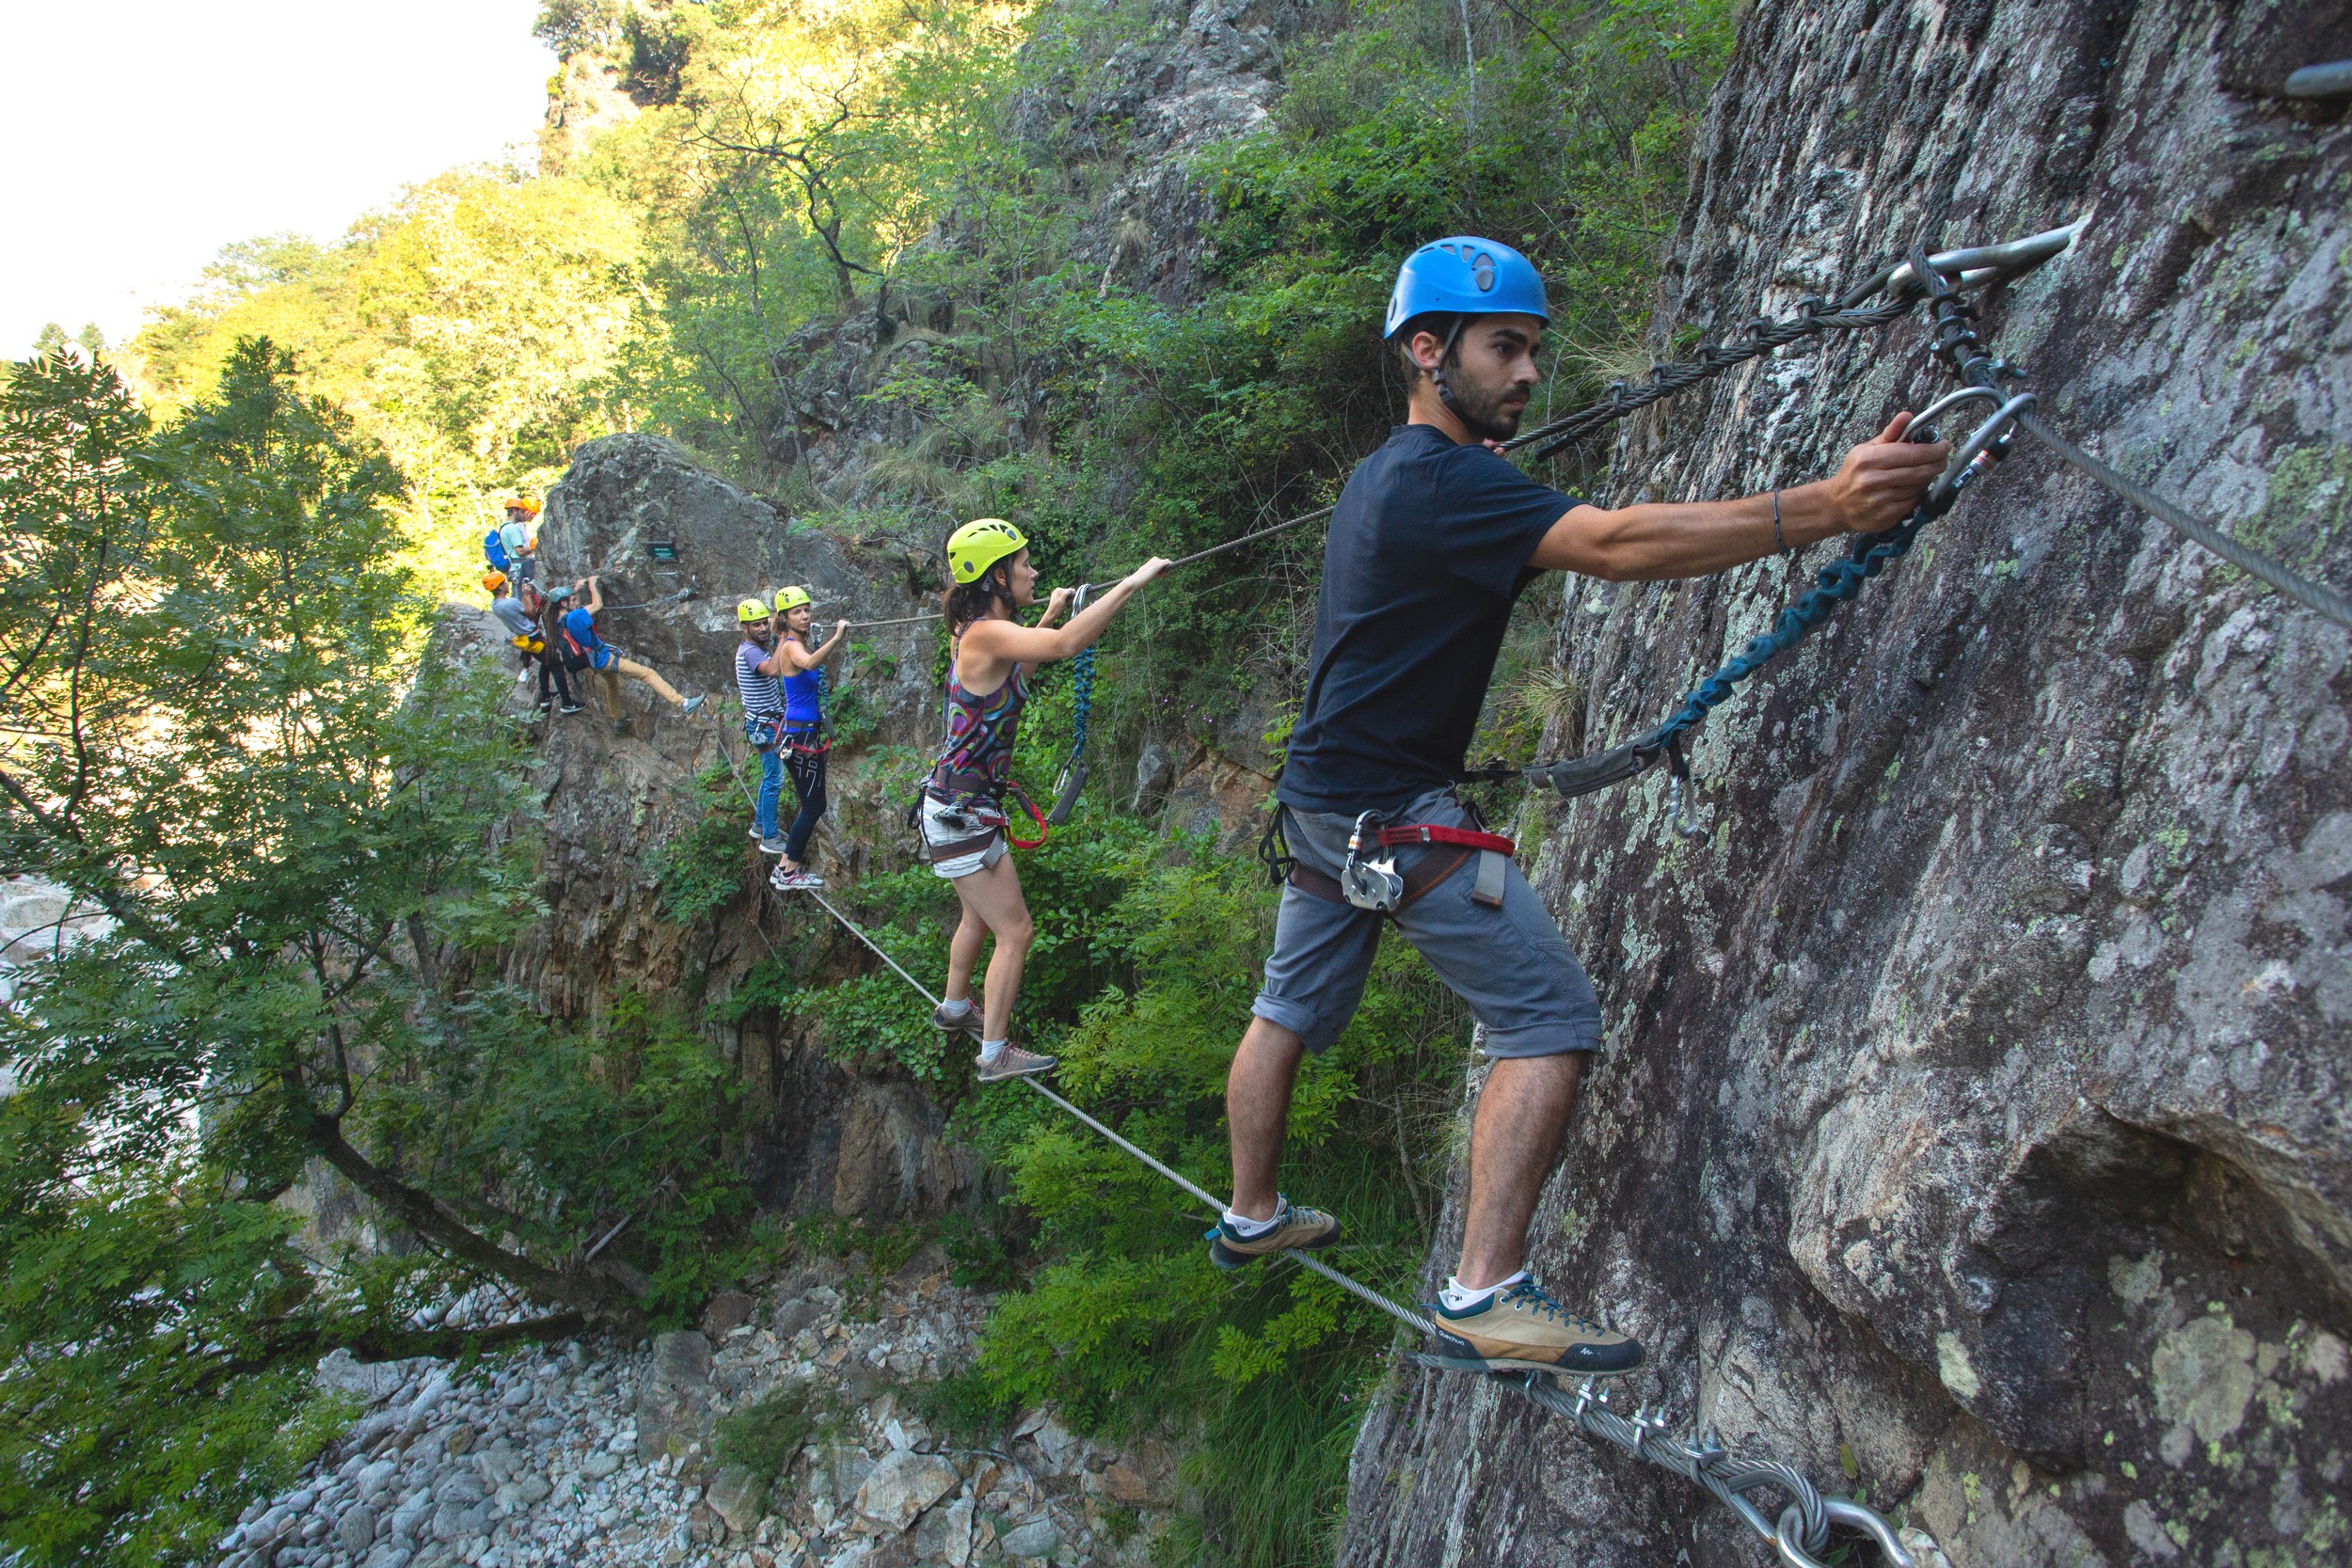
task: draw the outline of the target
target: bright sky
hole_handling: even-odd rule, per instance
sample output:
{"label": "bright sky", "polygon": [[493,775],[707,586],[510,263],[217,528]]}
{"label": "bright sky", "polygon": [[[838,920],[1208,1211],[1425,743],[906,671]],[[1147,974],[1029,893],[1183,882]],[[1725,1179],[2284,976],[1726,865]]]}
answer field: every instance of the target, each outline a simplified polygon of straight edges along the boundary
{"label": "bright sky", "polygon": [[539,0],[199,0],[70,1],[0,6],[13,64],[0,108],[0,205],[12,232],[0,248],[0,357],[22,357],[45,321],[57,321],[71,336],[93,321],[113,343],[132,334],[147,308],[182,298],[225,243],[288,230],[328,241],[403,187],[454,165],[490,160],[536,135],[555,59],[530,33]]}

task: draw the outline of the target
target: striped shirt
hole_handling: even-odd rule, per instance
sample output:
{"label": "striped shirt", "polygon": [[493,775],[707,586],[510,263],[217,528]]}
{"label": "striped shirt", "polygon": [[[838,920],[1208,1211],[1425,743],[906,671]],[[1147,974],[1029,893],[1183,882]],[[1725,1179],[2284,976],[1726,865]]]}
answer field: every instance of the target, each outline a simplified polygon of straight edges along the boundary
{"label": "striped shirt", "polygon": [[747,715],[782,717],[786,702],[778,676],[758,673],[757,666],[771,656],[754,640],[746,638],[739,642],[735,660],[736,676],[743,707]]}

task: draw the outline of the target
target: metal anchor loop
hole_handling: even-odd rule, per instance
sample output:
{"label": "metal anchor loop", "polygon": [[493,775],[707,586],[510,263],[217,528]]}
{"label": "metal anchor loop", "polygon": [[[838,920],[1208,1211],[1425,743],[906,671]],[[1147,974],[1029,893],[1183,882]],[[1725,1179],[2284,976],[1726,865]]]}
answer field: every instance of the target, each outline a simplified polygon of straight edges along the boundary
{"label": "metal anchor loop", "polygon": [[1666,802],[1666,815],[1676,832],[1682,837],[1691,839],[1707,837],[1707,831],[1695,817],[1695,788],[1687,787],[1687,772],[1677,771],[1669,777]]}

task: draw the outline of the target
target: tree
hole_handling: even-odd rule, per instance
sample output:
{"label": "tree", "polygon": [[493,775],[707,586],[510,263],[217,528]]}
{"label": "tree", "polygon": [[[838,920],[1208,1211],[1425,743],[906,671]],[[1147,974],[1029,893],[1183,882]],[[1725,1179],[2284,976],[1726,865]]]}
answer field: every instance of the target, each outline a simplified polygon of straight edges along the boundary
{"label": "tree", "polygon": [[[110,370],[59,355],[16,367],[0,413],[0,863],[46,877],[114,916],[115,928],[28,975],[15,1009],[0,1010],[0,1062],[20,1084],[0,1104],[0,1544],[37,1560],[182,1560],[322,1435],[302,1364],[333,1344],[402,1354],[457,1343],[406,1330],[415,1307],[487,1276],[548,1309],[513,1332],[568,1334],[597,1318],[635,1326],[643,1307],[627,1265],[570,1266],[581,1232],[623,1205],[659,1206],[660,1169],[714,1172],[683,1183],[690,1230],[739,1201],[716,1152],[720,1100],[695,1050],[642,1023],[621,1079],[493,987],[457,996],[441,989],[446,965],[532,917],[529,784],[490,689],[502,673],[418,661],[429,610],[397,562],[400,474],[331,407],[297,392],[290,356],[256,339],[236,344],[215,392],[155,432]],[[327,1255],[274,1199],[326,1166],[421,1244],[405,1256]],[[674,1223],[656,1272],[691,1292],[695,1239]]]}

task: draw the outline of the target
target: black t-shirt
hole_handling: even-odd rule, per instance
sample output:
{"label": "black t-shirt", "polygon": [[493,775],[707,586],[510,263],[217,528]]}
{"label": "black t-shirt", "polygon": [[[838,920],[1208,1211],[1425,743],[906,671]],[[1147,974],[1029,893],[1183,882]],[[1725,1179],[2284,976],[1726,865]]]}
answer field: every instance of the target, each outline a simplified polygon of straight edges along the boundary
{"label": "black t-shirt", "polygon": [[1357,467],[1338,501],[1328,529],[1310,678],[1277,795],[1290,805],[1323,811],[1391,810],[1455,778],[1462,768],[1514,603],[1537,572],[1525,563],[1550,526],[1579,501],[1530,479],[1506,460],[1480,445],[1458,446],[1432,425],[1406,425]]}

